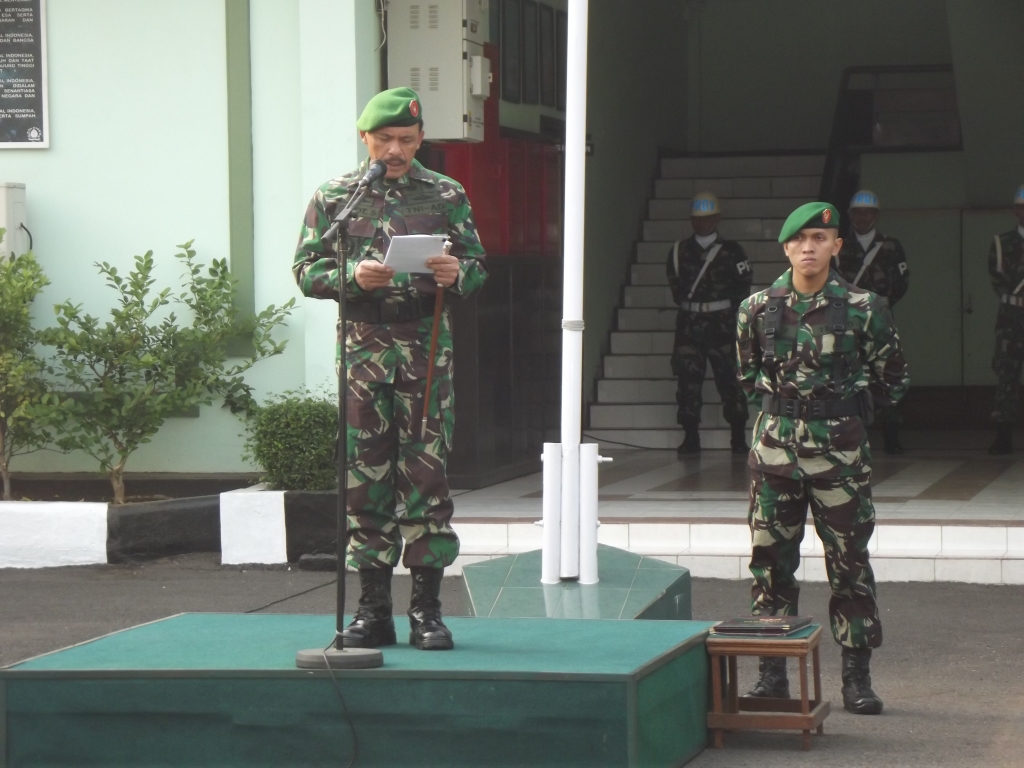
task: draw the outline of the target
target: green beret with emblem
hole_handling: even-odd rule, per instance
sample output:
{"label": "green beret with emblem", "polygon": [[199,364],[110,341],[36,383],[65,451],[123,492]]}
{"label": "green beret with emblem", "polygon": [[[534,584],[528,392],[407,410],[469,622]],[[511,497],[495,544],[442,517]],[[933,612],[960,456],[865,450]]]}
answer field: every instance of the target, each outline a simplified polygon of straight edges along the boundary
{"label": "green beret with emblem", "polygon": [[825,229],[839,229],[839,214],[834,206],[825,202],[812,202],[803,205],[794,210],[784,222],[778,239],[779,243],[784,243],[804,228]]}
{"label": "green beret with emblem", "polygon": [[421,103],[417,93],[410,88],[402,87],[382,91],[370,99],[357,122],[357,129],[364,132],[372,131],[385,127],[407,127],[423,123]]}

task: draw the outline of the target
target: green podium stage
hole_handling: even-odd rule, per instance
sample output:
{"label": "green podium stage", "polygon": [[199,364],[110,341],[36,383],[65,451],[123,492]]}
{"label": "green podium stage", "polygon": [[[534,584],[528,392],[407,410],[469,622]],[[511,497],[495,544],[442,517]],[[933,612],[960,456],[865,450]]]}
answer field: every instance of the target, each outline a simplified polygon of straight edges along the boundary
{"label": "green podium stage", "polygon": [[[704,748],[707,739],[708,663],[704,640],[711,621],[613,621],[574,619],[450,618],[457,648],[449,652],[420,652],[405,644],[384,649],[385,667],[373,670],[335,672],[359,736],[359,766],[680,766]],[[0,670],[2,766],[209,766],[336,766],[348,764],[353,742],[327,671],[302,671],[293,667],[296,650],[326,645],[334,635],[334,616],[185,614],[110,635]]]}

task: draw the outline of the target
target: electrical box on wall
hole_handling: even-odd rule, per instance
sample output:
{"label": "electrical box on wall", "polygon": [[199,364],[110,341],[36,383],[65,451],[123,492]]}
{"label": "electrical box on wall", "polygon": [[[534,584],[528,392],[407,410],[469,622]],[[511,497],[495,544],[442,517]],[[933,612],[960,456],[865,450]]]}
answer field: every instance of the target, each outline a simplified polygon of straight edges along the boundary
{"label": "electrical box on wall", "polygon": [[486,0],[388,0],[388,87],[410,87],[419,94],[423,109],[425,139],[433,141],[457,140],[484,141],[484,103],[490,94],[491,84],[490,61],[483,54],[483,45],[488,39]]}
{"label": "electrical box on wall", "polygon": [[5,229],[6,233],[0,245],[0,255],[7,257],[13,255],[20,255],[30,250],[30,237],[28,231],[24,226],[27,222],[26,216],[27,212],[25,194],[25,185],[20,183],[0,182],[0,228]]}

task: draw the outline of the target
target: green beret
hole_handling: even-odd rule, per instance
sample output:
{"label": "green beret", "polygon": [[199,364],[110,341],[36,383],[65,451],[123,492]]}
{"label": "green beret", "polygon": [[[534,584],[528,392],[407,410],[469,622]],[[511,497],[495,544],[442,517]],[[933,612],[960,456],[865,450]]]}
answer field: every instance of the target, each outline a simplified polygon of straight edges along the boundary
{"label": "green beret", "polygon": [[422,125],[422,107],[417,93],[410,88],[402,87],[383,91],[375,95],[367,104],[357,122],[357,129],[364,132],[373,131],[383,127],[407,127],[419,124]]}
{"label": "green beret", "polygon": [[803,205],[794,210],[784,222],[778,239],[779,243],[784,243],[801,230],[807,228],[839,228],[839,214],[834,206],[825,202],[812,202]]}

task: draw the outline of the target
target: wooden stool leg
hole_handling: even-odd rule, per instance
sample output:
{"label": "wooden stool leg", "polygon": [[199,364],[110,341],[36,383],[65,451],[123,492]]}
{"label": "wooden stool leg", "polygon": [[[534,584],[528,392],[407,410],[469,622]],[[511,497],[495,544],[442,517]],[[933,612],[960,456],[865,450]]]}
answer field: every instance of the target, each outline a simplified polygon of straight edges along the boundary
{"label": "wooden stool leg", "polygon": [[[723,692],[723,686],[722,673],[724,662],[724,658],[712,655],[711,659],[712,663],[712,696],[713,712],[719,714],[724,712],[722,704]],[[723,738],[723,733],[721,729],[713,729],[714,745],[715,749],[724,747]]]}
{"label": "wooden stool leg", "polygon": [[[806,655],[799,657],[800,686],[801,692],[801,711],[804,716],[809,716],[810,713],[807,666],[807,660]],[[803,730],[803,747],[806,751],[810,749],[810,730]]]}
{"label": "wooden stool leg", "polygon": [[728,675],[729,683],[728,687],[729,707],[730,712],[735,713],[739,713],[738,694],[738,683],[737,660],[737,656],[728,656]]}
{"label": "wooden stool leg", "polygon": [[[814,696],[816,704],[820,704],[822,700],[821,679],[820,666],[819,649],[816,645],[812,653],[813,674],[814,682]],[[818,735],[822,735],[824,732],[823,724],[819,724],[816,730]]]}

